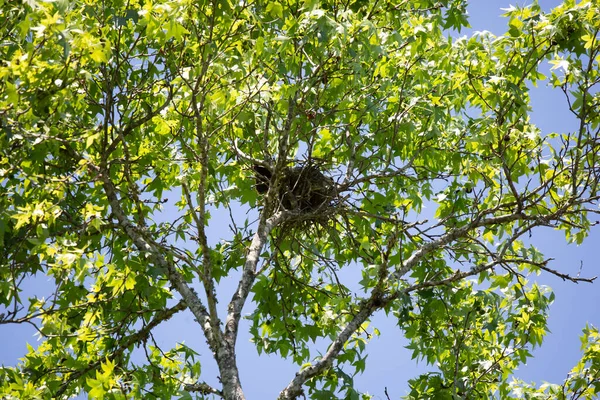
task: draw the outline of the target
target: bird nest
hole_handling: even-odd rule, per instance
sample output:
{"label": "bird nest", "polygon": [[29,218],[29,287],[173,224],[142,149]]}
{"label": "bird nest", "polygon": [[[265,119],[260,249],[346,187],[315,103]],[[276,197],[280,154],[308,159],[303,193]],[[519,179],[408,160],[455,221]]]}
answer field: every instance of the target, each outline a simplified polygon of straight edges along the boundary
{"label": "bird nest", "polygon": [[[333,179],[323,174],[317,165],[311,163],[292,167],[285,167],[282,171],[281,176],[277,183],[277,196],[278,204],[275,209],[282,209],[290,212],[290,217],[286,219],[284,231],[295,230],[305,231],[316,224],[322,227],[327,226],[332,217],[339,212],[340,208],[336,186]],[[253,168],[256,181],[256,190],[262,194],[266,193],[275,181],[272,170],[263,165],[255,164]]]}

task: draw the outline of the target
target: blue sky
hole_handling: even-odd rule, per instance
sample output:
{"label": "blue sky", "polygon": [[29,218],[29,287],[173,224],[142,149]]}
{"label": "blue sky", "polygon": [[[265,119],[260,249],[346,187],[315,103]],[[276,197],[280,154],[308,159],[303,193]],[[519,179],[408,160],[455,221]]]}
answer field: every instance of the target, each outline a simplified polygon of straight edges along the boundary
{"label": "blue sky", "polygon": [[[600,312],[597,306],[600,302],[600,292],[597,285],[569,283],[547,274],[531,279],[552,287],[557,297],[550,310],[550,333],[542,347],[533,351],[534,358],[515,375],[527,381],[560,383],[581,356],[579,337],[587,322],[600,327]],[[390,398],[397,399],[408,390],[407,380],[426,370],[425,364],[418,364],[410,358],[411,352],[403,348],[407,343],[392,319],[387,320],[383,314],[377,314],[372,322],[381,330],[381,336],[372,340],[368,346],[367,371],[356,379],[358,389],[374,395],[376,399],[386,399],[383,388],[387,387]],[[242,326],[238,346],[238,353],[242,383],[248,399],[272,399],[290,380],[298,368],[289,361],[264,355],[259,357],[243,328],[249,327],[246,322]],[[563,234],[546,228],[534,232],[531,241],[548,256],[555,259],[549,267],[575,275],[583,265],[582,275],[591,276],[598,274],[598,245],[600,241],[600,228],[594,230],[582,246],[567,245]],[[200,352],[203,360],[207,360],[202,369],[204,377],[208,383],[216,384],[216,367],[198,325],[194,321],[191,313],[184,312],[179,314],[167,324],[158,327],[155,336],[160,344],[169,347],[181,341]],[[563,95],[560,91],[547,88],[544,81],[531,92],[533,111],[531,120],[541,128],[543,133],[573,131],[576,127],[574,119],[567,109]],[[34,329],[28,325],[1,325],[0,330],[0,362],[6,365],[14,365],[17,359],[25,354],[27,341],[35,346]],[[506,21],[500,17],[501,9],[509,6],[509,1],[493,0],[476,0],[469,8],[472,30],[488,30],[499,36],[505,31]],[[236,279],[229,278],[218,288],[226,294],[219,297],[226,299],[230,298]],[[227,224],[220,224],[216,213],[211,225],[215,236],[224,236],[228,233],[222,230]],[[46,277],[30,281],[27,288],[30,293],[46,286]],[[558,4],[556,0],[540,0],[540,4],[546,10]],[[319,347],[323,351],[327,348],[324,341]],[[227,301],[221,301],[220,305],[223,309]],[[243,312],[247,313],[251,306],[247,306]],[[462,34],[471,34],[469,29]]]}

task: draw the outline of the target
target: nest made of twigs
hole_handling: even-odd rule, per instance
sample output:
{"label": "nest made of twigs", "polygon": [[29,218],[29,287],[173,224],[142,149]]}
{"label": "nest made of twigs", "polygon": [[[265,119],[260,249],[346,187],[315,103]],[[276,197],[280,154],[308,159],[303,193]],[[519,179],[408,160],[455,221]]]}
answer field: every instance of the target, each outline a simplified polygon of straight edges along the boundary
{"label": "nest made of twigs", "polygon": [[[292,167],[285,167],[282,171],[282,175],[278,182],[277,199],[279,203],[277,208],[290,211],[291,215],[282,226],[282,231],[305,231],[315,226],[327,227],[331,218],[339,212],[341,208],[335,183],[331,177],[326,176],[316,164],[309,163]],[[253,168],[255,175],[256,183],[255,187],[258,192],[263,194],[267,192],[273,181],[272,170],[263,165],[255,164]]]}

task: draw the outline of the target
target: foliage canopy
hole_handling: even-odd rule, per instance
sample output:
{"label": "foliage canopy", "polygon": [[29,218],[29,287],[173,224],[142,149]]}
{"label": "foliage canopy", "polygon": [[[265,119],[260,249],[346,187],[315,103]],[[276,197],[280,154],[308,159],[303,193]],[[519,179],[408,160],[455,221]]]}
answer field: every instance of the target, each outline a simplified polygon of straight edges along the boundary
{"label": "foliage canopy", "polygon": [[[458,38],[467,21],[465,0],[304,1],[33,1],[0,3],[0,124],[0,295],[2,324],[33,323],[44,340],[15,366],[0,368],[0,395],[4,398],[67,398],[84,390],[90,398],[244,398],[235,351],[244,305],[256,350],[285,357],[299,368],[279,398],[369,398],[354,389],[352,377],[366,368],[366,344],[378,331],[367,324],[378,310],[396,319],[415,357],[435,365],[438,371],[411,379],[409,398],[593,398],[600,389],[600,338],[596,327],[584,329],[584,356],[563,384],[535,387],[509,377],[545,337],[551,291],[526,279],[531,274],[552,274],[574,281],[591,281],[554,270],[526,236],[544,226],[564,231],[567,241],[582,243],[598,210],[600,168],[599,3],[591,0],[569,1],[546,14],[536,5],[506,10],[509,31],[499,38],[486,31]],[[220,381],[209,385],[200,373],[201,357],[186,345],[164,350],[152,343],[152,330],[179,312],[192,312],[219,367]],[[530,120],[529,89],[542,81],[565,92],[565,104],[580,122],[569,132],[541,132]],[[51,292],[22,298],[28,281],[40,276],[50,277]],[[222,279],[235,280],[236,290],[230,299],[218,290]],[[320,354],[314,341],[329,343]],[[131,355],[143,348],[142,362]]]}

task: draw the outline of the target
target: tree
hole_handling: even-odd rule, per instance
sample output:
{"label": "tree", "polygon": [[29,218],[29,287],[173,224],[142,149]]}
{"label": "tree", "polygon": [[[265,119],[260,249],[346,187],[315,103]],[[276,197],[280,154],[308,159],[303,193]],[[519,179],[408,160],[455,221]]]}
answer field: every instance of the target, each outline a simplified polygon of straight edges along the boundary
{"label": "tree", "polygon": [[[436,371],[411,379],[409,398],[593,398],[600,390],[600,335],[594,326],[583,330],[584,356],[563,384],[535,387],[509,377],[547,333],[547,308],[553,297],[549,289],[527,281],[530,274],[555,275],[574,282],[594,280],[556,269],[536,248],[532,233],[546,226],[563,231],[568,242],[582,243],[599,213],[600,143],[599,4],[593,1],[567,2],[546,14],[535,4],[505,11],[510,30],[500,38],[485,32],[458,39],[456,33],[467,24],[465,0],[365,1],[142,1],[2,2],[0,213],[1,324],[34,324],[43,341],[15,366],[0,369],[0,392],[3,398],[66,398],[85,390],[90,398],[244,398],[235,351],[244,309],[257,352],[276,354],[299,366],[278,398],[369,398],[353,389],[352,377],[366,368],[366,342],[379,332],[367,323],[379,310],[396,320],[416,358],[436,365]],[[201,357],[185,344],[166,350],[153,345],[152,330],[182,311],[192,313],[218,365],[220,383],[209,385],[200,373]],[[564,91],[565,104],[580,123],[570,132],[542,132],[530,121],[529,89],[543,80]],[[21,294],[29,279],[49,277],[53,292],[24,299]],[[238,280],[231,299],[217,289],[222,279]],[[329,342],[323,355],[311,343],[318,339]],[[227,236],[217,236],[215,225],[229,226]],[[144,363],[131,359],[136,349],[143,349]],[[345,271],[360,266],[360,281]]]}

